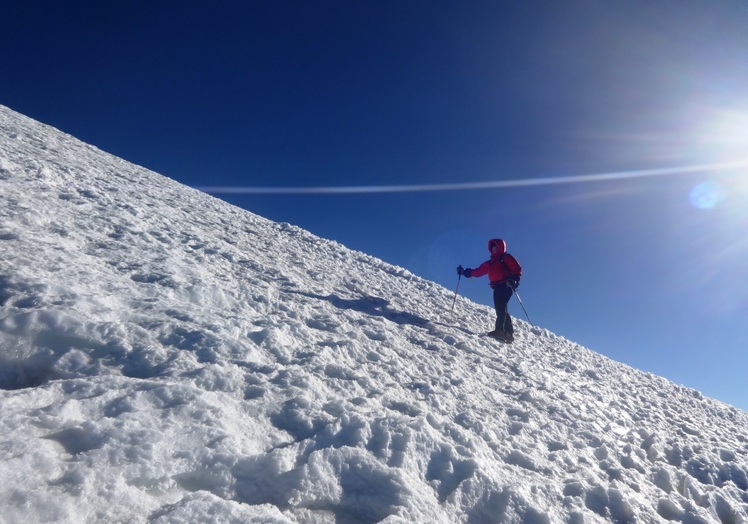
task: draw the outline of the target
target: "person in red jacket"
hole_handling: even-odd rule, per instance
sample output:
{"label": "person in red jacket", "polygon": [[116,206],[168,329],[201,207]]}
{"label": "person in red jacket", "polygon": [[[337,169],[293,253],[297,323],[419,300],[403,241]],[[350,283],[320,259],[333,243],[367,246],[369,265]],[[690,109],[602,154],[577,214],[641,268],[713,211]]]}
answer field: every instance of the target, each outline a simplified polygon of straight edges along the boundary
{"label": "person in red jacket", "polygon": [[494,303],[497,315],[494,331],[487,334],[511,344],[514,339],[514,333],[512,321],[508,311],[508,304],[514,289],[518,286],[522,273],[522,269],[515,257],[506,252],[506,242],[501,239],[491,239],[488,243],[488,248],[491,254],[490,259],[484,262],[476,269],[464,268],[460,265],[457,269],[458,274],[468,278],[485,276],[487,273],[493,292]]}

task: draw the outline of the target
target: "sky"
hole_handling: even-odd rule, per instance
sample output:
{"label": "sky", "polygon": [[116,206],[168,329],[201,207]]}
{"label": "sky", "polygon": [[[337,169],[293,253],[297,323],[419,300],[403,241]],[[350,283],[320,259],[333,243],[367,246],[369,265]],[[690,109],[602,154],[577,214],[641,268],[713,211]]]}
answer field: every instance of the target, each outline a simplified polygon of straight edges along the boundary
{"label": "sky", "polygon": [[[454,290],[457,264],[473,268],[488,258],[487,240],[500,237],[525,270],[519,293],[531,322],[617,360],[748,410],[744,379],[748,358],[748,279],[746,272],[748,209],[748,6],[745,2],[643,1],[620,2],[271,1],[191,3],[150,1],[121,3],[29,2],[6,6],[0,26],[0,103],[111,153],[275,221],[287,222],[400,266]],[[490,305],[491,291],[485,278],[460,281],[459,296]],[[528,318],[514,299],[509,308],[516,317]]]}

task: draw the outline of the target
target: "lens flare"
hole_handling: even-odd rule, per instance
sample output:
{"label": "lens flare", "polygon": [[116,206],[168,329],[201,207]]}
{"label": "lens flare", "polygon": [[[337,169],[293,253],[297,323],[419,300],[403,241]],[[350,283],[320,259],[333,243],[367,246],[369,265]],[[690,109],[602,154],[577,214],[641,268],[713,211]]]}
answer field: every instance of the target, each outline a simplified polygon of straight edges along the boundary
{"label": "lens flare", "polygon": [[689,195],[689,200],[694,207],[700,209],[712,209],[716,207],[726,199],[726,193],[724,188],[720,183],[712,181],[707,181],[696,185],[691,191]]}
{"label": "lens flare", "polygon": [[748,159],[734,162],[715,164],[706,164],[665,168],[567,176],[488,181],[480,182],[434,184],[388,185],[308,187],[262,187],[240,186],[199,186],[194,188],[206,193],[213,194],[255,195],[268,194],[284,195],[291,194],[363,194],[386,193],[421,192],[478,190],[580,183],[675,175],[700,172],[723,171],[748,167]]}

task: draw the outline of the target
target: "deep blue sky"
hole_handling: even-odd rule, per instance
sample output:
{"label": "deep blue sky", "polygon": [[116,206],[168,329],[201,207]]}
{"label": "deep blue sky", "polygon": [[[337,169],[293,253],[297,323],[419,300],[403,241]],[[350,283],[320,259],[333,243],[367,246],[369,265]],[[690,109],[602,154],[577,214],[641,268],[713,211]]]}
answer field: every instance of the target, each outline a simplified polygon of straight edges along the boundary
{"label": "deep blue sky", "polygon": [[[264,1],[154,2],[12,2],[0,20],[0,103],[123,158],[189,185],[258,188],[417,185],[528,180],[723,163],[748,158],[748,3],[680,0],[611,2],[389,1]],[[287,222],[398,265],[454,289],[457,264],[474,267],[487,258],[487,239],[502,236],[526,270],[520,291],[531,318],[538,325],[610,357],[747,409],[748,313],[748,170],[716,169],[693,173],[493,189],[359,194],[220,194],[216,196],[273,220]],[[460,293],[488,305],[491,297],[485,278],[462,282]],[[525,318],[515,300],[511,312]]]}

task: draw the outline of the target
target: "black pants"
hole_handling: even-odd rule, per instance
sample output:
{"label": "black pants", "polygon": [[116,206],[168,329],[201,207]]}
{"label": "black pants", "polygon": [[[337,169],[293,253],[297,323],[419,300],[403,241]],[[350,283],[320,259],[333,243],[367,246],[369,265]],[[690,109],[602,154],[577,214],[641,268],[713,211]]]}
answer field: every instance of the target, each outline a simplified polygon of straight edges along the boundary
{"label": "black pants", "polygon": [[511,317],[508,311],[508,303],[512,296],[513,292],[512,288],[505,283],[501,283],[496,285],[493,289],[493,295],[495,308],[497,316],[495,327],[498,330],[513,334],[513,327]]}

